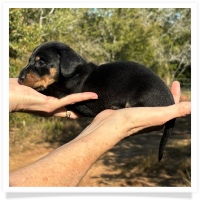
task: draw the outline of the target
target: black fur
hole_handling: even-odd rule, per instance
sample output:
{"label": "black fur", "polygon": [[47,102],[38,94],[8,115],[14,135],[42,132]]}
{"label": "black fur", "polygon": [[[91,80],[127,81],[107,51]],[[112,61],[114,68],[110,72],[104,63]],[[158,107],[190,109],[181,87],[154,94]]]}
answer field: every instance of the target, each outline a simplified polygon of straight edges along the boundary
{"label": "black fur", "polygon": [[[88,63],[79,55],[68,46],[59,42],[47,42],[37,47],[33,52],[30,58],[29,64],[21,72],[19,76],[19,83],[24,84],[28,73],[32,72],[36,77],[42,77],[45,73],[48,74],[45,70],[49,70],[51,68],[56,68],[56,73],[54,79],[55,81],[46,87],[36,87],[34,88],[45,94],[60,98],[73,93],[84,92],[86,91],[98,93],[98,100],[91,100],[74,104],[66,107],[84,116],[93,117],[103,110],[108,109],[119,109],[127,107],[147,107],[168,106],[174,104],[174,100],[170,91],[163,81],[153,72],[151,70],[140,64],[133,62],[126,61],[109,63],[98,66],[92,63]],[[158,160],[161,161],[165,145],[172,131],[175,122],[174,118],[165,124],[164,133],[160,143]],[[39,56],[41,64],[35,61],[36,56]],[[30,80],[26,80],[27,84]]]}

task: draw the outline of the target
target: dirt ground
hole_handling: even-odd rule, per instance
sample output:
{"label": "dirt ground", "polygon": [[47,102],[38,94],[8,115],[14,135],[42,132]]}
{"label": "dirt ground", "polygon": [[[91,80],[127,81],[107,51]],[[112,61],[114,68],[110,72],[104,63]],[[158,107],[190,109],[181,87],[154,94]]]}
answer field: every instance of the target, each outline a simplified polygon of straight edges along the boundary
{"label": "dirt ground", "polygon": [[[102,156],[98,160],[91,168],[79,184],[80,187],[89,186],[99,187],[102,186],[119,186],[123,187],[128,186],[156,186],[154,187],[167,186],[177,187],[184,186],[190,186],[191,154],[191,116],[177,119],[175,128],[171,137],[167,144],[163,159],[160,163],[157,158],[159,144],[162,133],[162,131],[139,135],[125,139],[119,143],[109,151]],[[43,143],[39,144],[34,144],[25,151],[10,154],[10,172],[14,171],[35,161],[57,148],[61,144],[55,143]]]}

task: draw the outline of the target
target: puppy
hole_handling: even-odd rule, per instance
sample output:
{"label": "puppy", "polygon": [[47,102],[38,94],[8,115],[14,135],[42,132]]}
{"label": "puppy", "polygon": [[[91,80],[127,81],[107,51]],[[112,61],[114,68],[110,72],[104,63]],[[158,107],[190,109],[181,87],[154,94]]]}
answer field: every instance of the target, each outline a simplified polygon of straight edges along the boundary
{"label": "puppy", "polygon": [[[58,42],[47,42],[35,48],[30,58],[27,66],[21,71],[18,79],[19,83],[31,87],[44,94],[60,98],[70,94],[89,91],[90,92],[94,92],[98,94],[98,100],[91,100],[82,102],[67,106],[67,109],[88,117],[93,117],[103,110],[108,109],[118,109],[130,107],[147,107],[168,106],[174,104],[174,100],[170,91],[163,81],[154,73],[149,69],[137,63],[128,61],[116,62],[105,64],[98,66],[94,64],[86,62],[83,58],[68,46],[66,44]],[[160,142],[158,160],[162,160],[165,145],[171,133],[176,119],[172,119],[165,124],[164,132]],[[141,131],[142,133],[160,129],[161,127],[152,127]]]}

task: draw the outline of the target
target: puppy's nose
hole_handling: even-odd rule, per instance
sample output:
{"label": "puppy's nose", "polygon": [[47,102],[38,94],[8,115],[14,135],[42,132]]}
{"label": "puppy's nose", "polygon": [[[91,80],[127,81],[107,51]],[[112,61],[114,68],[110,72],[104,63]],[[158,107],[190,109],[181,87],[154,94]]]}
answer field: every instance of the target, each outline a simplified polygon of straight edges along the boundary
{"label": "puppy's nose", "polygon": [[26,75],[24,74],[20,74],[18,78],[18,83],[21,84],[22,84],[24,80],[26,77]]}
{"label": "puppy's nose", "polygon": [[26,76],[25,75],[21,75],[20,77],[19,75],[19,80],[22,81],[24,80]]}

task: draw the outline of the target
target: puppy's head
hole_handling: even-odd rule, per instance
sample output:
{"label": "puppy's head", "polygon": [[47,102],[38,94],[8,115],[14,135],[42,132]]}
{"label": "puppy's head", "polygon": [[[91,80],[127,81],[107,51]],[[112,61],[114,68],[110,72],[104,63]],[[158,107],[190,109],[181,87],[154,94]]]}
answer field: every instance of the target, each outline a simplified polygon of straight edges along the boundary
{"label": "puppy's head", "polygon": [[21,70],[18,80],[19,83],[33,88],[39,91],[45,90],[48,86],[59,80],[61,76],[67,78],[72,77],[78,66],[87,63],[83,59],[68,46],[62,43],[58,42],[47,42],[35,48],[30,58],[28,64],[25,68]]}

